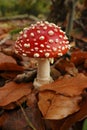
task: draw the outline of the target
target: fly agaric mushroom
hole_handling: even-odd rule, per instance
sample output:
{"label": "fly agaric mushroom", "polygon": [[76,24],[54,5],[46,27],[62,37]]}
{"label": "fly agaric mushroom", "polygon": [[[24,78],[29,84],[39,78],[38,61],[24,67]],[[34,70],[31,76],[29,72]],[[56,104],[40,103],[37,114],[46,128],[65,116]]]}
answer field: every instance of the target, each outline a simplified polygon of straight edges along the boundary
{"label": "fly agaric mushroom", "polygon": [[20,32],[20,35],[17,40],[15,44],[15,49],[16,53],[20,54],[21,55],[36,58],[38,59],[38,65],[37,76],[35,80],[34,79],[34,84],[35,88],[37,88],[44,84],[48,83],[53,81],[53,80],[50,75],[50,64],[49,59],[52,58],[58,57],[63,55],[68,51],[70,47],[68,39],[64,32],[61,29],[61,28],[52,23],[50,23],[46,21],[40,21],[35,24],[31,24],[31,26],[27,28],[24,28],[24,30]]}

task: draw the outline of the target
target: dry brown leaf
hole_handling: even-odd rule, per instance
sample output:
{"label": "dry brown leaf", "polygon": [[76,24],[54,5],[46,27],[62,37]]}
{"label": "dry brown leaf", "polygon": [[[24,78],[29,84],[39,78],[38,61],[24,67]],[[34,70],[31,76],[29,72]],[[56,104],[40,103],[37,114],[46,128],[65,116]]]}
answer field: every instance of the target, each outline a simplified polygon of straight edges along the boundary
{"label": "dry brown leaf", "polygon": [[1,73],[0,72],[0,76],[7,80],[9,80],[10,78],[10,80],[15,78],[15,77],[20,73],[16,71],[12,72],[14,71],[6,71]]}
{"label": "dry brown leaf", "polygon": [[75,76],[78,72],[78,71],[74,64],[68,60],[66,59],[61,59],[60,61],[55,64],[55,68],[59,70],[61,71],[59,72],[66,73],[67,72],[69,74]]}
{"label": "dry brown leaf", "polygon": [[23,71],[23,67],[18,65],[17,64],[15,60],[15,59],[10,56],[8,56],[2,53],[0,53],[0,70],[14,71]]}
{"label": "dry brown leaf", "polygon": [[[41,114],[37,107],[34,106],[32,109],[31,107],[23,108],[22,106],[23,111],[22,110],[16,110],[11,112],[11,111],[7,114],[9,114],[8,117],[3,123],[1,128],[4,130],[8,130],[6,129],[11,130],[33,130],[29,124],[28,121],[31,123],[32,123],[32,124],[35,129],[36,130],[45,130],[44,121],[41,117]],[[24,111],[26,115],[23,114],[23,112]],[[26,118],[27,116],[28,120],[27,122]]]}
{"label": "dry brown leaf", "polygon": [[48,110],[48,111],[45,116],[46,119],[62,119],[67,116],[79,110],[80,109],[78,105],[78,101],[82,98],[80,97],[75,97],[73,98],[67,97],[60,95],[55,95],[55,96],[52,100],[51,105]]}
{"label": "dry brown leaf", "polygon": [[49,107],[50,107],[51,101],[53,99],[54,95],[54,93],[50,91],[46,91],[45,93],[43,92],[39,94],[39,103],[38,101],[39,108],[44,116],[45,116],[47,112]]}
{"label": "dry brown leaf", "polygon": [[74,51],[71,56],[71,62],[72,62],[76,65],[78,65],[84,62],[87,58],[87,52],[85,51],[77,50],[79,51]]}
{"label": "dry brown leaf", "polygon": [[85,74],[79,73],[78,74],[78,75],[74,77],[70,77],[66,76],[63,78],[59,79],[52,83],[45,85],[40,88],[40,91],[45,91],[46,90],[53,91],[57,94],[60,94],[68,96],[77,96],[81,94],[83,90],[87,88],[87,76],[83,75]]}
{"label": "dry brown leaf", "polygon": [[[72,114],[73,115],[66,118],[65,121],[62,123],[61,128],[60,130],[68,130],[72,125],[75,124],[77,121],[80,121],[84,119],[87,117],[87,95],[86,95],[86,98],[83,101],[80,107],[80,110],[77,113]],[[58,130],[59,130],[59,129]]]}
{"label": "dry brown leaf", "polygon": [[14,103],[20,99],[21,99],[25,96],[26,96],[31,93],[31,91],[32,83],[24,83],[18,84],[14,82],[10,82],[6,84],[4,84],[6,85],[1,88],[0,89],[0,107],[4,107],[5,109],[5,106],[10,105],[8,104]]}
{"label": "dry brown leaf", "polygon": [[45,85],[40,88],[39,96],[39,100],[38,104],[39,108],[41,111],[44,117],[44,118],[49,119],[64,119],[62,118],[66,117],[71,114],[74,113],[80,109],[80,107],[78,103],[79,103],[79,100],[80,102],[82,98],[81,95],[83,94],[83,90],[87,88],[87,77],[82,74],[78,74],[77,76],[73,77],[65,77],[54,82],[50,84]]}
{"label": "dry brown leaf", "polygon": [[9,116],[8,115],[7,113],[3,113],[0,117],[0,129],[3,124],[4,124],[5,120],[7,120]]}
{"label": "dry brown leaf", "polygon": [[81,101],[81,97],[77,96],[79,97],[66,97],[62,95],[58,95],[58,93],[56,96],[55,92],[53,96],[53,93],[49,92],[46,91],[46,92],[41,93],[39,98],[41,98],[41,96],[44,95],[46,95],[42,97],[42,99],[40,99],[39,104],[38,102],[39,108],[41,111],[45,119],[62,119],[67,116],[79,110],[79,108],[78,103],[80,99]]}
{"label": "dry brown leaf", "polygon": [[9,34],[7,33],[3,33],[5,34],[0,35],[0,40],[4,38],[9,36]]}

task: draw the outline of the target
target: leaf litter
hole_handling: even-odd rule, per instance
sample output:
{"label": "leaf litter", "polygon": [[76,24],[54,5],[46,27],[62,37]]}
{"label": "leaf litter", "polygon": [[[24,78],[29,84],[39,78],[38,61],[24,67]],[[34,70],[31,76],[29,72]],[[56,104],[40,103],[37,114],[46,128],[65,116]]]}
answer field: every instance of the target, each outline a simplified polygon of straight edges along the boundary
{"label": "leaf litter", "polygon": [[[29,58],[25,58],[15,54],[14,51],[14,42],[16,38],[14,36],[13,39],[7,39],[0,47],[0,77],[4,79],[3,81],[3,85],[1,85],[0,92],[0,106],[1,110],[5,110],[1,113],[0,122],[0,128],[4,130],[8,128],[10,130],[23,130],[21,129],[31,130],[23,114],[23,111],[21,111],[21,106],[26,114],[26,115],[29,120],[37,130],[50,130],[48,129],[56,130],[67,130],[75,123],[80,120],[84,119],[87,115],[86,107],[87,97],[86,88],[87,90],[87,53],[83,47],[86,48],[83,45],[81,50],[81,47],[83,41],[87,42],[86,41],[82,36],[82,41],[79,41],[77,38],[78,46],[75,42],[75,45],[71,51],[71,53],[70,58],[66,57],[63,57],[59,59],[56,59],[54,64],[52,65],[51,66],[51,76],[53,77],[54,81],[53,83],[42,86],[39,90],[34,90],[34,88],[32,82],[34,79],[36,75],[37,67],[37,61],[33,59],[33,60]],[[0,34],[1,34],[0,38],[1,41],[8,36],[9,32],[9,30],[12,30],[12,25],[11,27],[7,27],[6,30],[1,29]],[[20,105],[17,104],[19,103]],[[2,84],[1,81],[0,82]]]}

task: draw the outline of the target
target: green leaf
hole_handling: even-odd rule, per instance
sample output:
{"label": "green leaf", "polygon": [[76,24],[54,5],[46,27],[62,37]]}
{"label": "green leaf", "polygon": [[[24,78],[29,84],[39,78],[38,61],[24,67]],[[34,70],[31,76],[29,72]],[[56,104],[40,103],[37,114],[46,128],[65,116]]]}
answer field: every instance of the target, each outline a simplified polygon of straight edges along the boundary
{"label": "green leaf", "polygon": [[83,127],[82,130],[87,130],[87,119],[85,119],[83,123]]}

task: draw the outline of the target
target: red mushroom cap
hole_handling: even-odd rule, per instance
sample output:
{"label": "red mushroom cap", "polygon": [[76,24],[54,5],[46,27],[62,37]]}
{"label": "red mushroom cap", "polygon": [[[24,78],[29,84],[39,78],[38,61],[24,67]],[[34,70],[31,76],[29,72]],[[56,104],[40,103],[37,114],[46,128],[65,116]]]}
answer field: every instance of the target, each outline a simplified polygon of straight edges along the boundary
{"label": "red mushroom cap", "polygon": [[30,27],[26,28],[22,31],[21,30],[20,35],[17,40],[15,44],[15,49],[16,53],[20,54],[24,56],[32,57],[43,58],[48,57],[46,58],[51,58],[61,56],[66,53],[69,49],[70,47],[68,39],[65,34],[61,29],[61,28],[52,23],[48,23],[47,21],[42,21],[40,22],[35,23],[37,24],[32,24]]}

